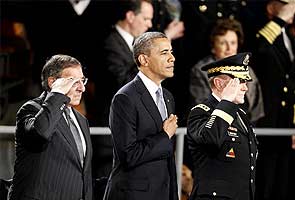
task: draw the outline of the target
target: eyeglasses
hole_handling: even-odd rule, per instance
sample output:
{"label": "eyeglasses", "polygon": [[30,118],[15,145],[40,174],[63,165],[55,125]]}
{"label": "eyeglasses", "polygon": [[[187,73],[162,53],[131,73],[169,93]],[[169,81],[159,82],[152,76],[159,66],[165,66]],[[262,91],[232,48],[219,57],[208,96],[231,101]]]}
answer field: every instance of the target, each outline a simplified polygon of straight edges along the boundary
{"label": "eyeglasses", "polygon": [[87,84],[88,80],[89,79],[84,77],[80,79],[73,84],[73,86],[78,86],[79,83],[81,83],[85,86]]}

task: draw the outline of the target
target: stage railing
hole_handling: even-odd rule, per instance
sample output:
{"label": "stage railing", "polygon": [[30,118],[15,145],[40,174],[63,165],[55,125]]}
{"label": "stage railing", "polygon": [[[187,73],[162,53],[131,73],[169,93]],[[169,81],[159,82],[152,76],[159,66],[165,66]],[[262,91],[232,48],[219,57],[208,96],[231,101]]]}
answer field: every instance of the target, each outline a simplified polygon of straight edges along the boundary
{"label": "stage railing", "polygon": [[[177,174],[178,190],[179,196],[181,193],[181,182],[183,158],[184,141],[184,137],[186,134],[186,127],[179,127],[176,132],[176,164]],[[279,135],[282,136],[295,135],[295,129],[289,128],[257,128],[253,131],[259,136],[275,136]],[[0,126],[0,142],[2,138],[10,139],[13,140],[14,138],[15,127],[13,126]],[[91,135],[110,135],[111,133],[110,129],[107,127],[91,127],[90,129]]]}

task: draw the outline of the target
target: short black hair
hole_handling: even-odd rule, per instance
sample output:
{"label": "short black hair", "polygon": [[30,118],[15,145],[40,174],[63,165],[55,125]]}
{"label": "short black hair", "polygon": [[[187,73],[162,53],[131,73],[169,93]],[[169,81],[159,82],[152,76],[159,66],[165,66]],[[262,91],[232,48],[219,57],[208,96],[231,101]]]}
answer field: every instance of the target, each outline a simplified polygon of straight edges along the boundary
{"label": "short black hair", "polygon": [[141,6],[142,2],[146,2],[151,3],[153,2],[150,0],[119,0],[119,2],[115,2],[119,4],[116,7],[116,11],[117,19],[120,20],[124,20],[125,18],[125,16],[128,11],[132,11],[136,14],[140,13],[141,11]]}
{"label": "short black hair", "polygon": [[164,33],[158,32],[145,32],[136,39],[133,46],[133,53],[134,59],[138,67],[140,67],[140,63],[138,59],[139,55],[143,54],[148,55],[150,54],[150,51],[152,46],[153,40],[163,38],[167,38],[167,37]]}

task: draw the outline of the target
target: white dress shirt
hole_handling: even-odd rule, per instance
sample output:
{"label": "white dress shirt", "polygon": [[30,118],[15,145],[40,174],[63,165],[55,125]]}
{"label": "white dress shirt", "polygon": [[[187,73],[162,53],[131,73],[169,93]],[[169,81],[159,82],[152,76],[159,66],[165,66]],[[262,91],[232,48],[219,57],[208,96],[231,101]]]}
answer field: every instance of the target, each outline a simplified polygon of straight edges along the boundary
{"label": "white dress shirt", "polygon": [[[162,86],[161,85],[159,86],[154,82],[146,76],[140,71],[139,70],[138,74],[147,89],[152,97],[156,105],[157,105],[156,100],[156,92],[160,87],[162,90]],[[166,104],[164,104],[165,106],[165,110],[167,114],[167,111]]]}
{"label": "white dress shirt", "polygon": [[82,15],[84,11],[85,11],[89,4],[91,0],[69,0],[71,4],[73,7],[73,8],[78,15]]}
{"label": "white dress shirt", "polygon": [[134,37],[129,33],[123,29],[118,25],[116,23],[115,27],[116,29],[123,38],[127,44],[131,51],[133,51],[133,45]]}

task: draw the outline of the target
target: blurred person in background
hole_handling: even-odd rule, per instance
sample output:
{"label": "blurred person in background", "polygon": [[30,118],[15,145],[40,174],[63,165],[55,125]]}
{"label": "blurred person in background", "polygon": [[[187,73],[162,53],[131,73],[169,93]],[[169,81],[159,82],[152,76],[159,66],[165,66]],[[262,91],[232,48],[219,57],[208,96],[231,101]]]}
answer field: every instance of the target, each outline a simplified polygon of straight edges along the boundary
{"label": "blurred person in background", "polygon": [[[264,103],[265,117],[260,119],[258,123],[259,127],[278,128],[295,128],[295,63],[294,59],[295,53],[295,38],[292,34],[292,27],[294,27],[295,1],[291,0],[268,0],[265,7],[266,17],[264,26],[258,31],[254,56],[254,68],[260,81],[263,95]],[[257,200],[290,200],[295,198],[294,194],[295,182],[295,143],[294,136],[285,136],[278,135],[274,136],[262,136],[258,137],[259,143],[259,156],[257,162]]]}

